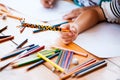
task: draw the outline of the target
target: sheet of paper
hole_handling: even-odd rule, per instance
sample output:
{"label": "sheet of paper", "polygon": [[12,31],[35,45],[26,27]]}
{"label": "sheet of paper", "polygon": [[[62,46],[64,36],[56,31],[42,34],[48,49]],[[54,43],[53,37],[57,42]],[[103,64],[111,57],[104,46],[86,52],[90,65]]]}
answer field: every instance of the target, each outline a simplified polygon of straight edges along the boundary
{"label": "sheet of paper", "polygon": [[120,56],[120,25],[107,23],[103,23],[99,24],[92,28],[80,34],[76,40],[74,42],[83,48],[95,55],[99,57],[105,57],[103,58],[109,57],[113,57]]}
{"label": "sheet of paper", "polygon": [[40,0],[1,0],[1,3],[3,3],[8,6],[18,11],[23,13],[24,14],[28,16],[32,16],[34,18],[38,19],[42,21],[46,21],[59,20],[57,19],[61,20],[63,16],[69,12],[73,9],[77,8],[79,7],[75,5],[75,4],[61,0],[59,0],[57,1],[55,6],[53,7],[55,8],[52,8],[48,9],[44,8],[40,2]]}

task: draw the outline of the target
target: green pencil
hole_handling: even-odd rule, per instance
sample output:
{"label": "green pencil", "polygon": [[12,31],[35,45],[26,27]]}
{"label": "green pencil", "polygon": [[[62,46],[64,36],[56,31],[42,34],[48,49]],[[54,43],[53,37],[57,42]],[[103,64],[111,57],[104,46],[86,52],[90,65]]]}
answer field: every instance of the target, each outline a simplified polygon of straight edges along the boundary
{"label": "green pencil", "polygon": [[[16,62],[13,63],[12,68],[15,68],[27,65],[41,60],[41,58],[37,57],[36,54],[32,54],[34,55],[31,55],[27,57],[20,59]],[[38,52],[41,54],[46,56],[47,57],[48,57],[59,51],[58,49],[53,49],[51,50],[45,50]]]}
{"label": "green pencil", "polygon": [[[13,64],[12,67],[13,68],[15,68],[27,65],[41,60],[41,58],[37,57],[35,53],[34,55],[32,55],[28,57],[24,58],[18,62]],[[54,52],[50,52],[50,53],[44,55],[47,57],[52,55],[53,53],[54,55]],[[26,60],[28,61],[23,61]],[[32,57],[34,58],[31,58]]]}

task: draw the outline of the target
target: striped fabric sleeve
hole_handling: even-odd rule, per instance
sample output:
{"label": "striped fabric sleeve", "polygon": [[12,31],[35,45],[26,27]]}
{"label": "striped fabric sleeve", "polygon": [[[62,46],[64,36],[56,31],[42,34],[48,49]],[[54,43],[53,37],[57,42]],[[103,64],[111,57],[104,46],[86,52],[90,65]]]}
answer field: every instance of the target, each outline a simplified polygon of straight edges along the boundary
{"label": "striped fabric sleeve", "polygon": [[113,0],[110,2],[102,2],[101,7],[102,8],[106,18],[108,22],[117,23],[119,23],[120,25],[120,0]]}

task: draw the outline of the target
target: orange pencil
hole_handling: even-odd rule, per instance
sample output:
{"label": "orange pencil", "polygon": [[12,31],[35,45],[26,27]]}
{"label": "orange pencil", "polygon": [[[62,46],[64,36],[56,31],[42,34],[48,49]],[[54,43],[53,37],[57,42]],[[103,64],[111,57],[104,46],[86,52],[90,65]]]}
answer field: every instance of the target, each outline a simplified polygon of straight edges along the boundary
{"label": "orange pencil", "polygon": [[79,52],[77,51],[64,48],[58,47],[54,46],[56,47],[52,46],[51,48],[57,48],[63,50],[67,50],[75,53],[76,54],[80,55],[81,56],[87,57],[88,55],[88,54],[81,52]]}
{"label": "orange pencil", "polygon": [[10,40],[11,40],[15,37],[13,36],[9,36],[11,37],[5,37],[7,38],[0,39],[0,43]]}
{"label": "orange pencil", "polygon": [[0,12],[0,15],[6,14],[7,16],[8,17],[13,18],[18,20],[22,20],[22,18],[18,17],[8,13]]}

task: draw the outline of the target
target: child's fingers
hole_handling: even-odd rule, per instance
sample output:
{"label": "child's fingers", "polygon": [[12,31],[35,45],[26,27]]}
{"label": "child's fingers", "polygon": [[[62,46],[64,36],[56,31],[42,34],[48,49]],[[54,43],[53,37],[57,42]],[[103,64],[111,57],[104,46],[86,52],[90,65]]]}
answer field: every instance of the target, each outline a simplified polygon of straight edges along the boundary
{"label": "child's fingers", "polygon": [[45,8],[52,8],[53,6],[53,4],[54,0],[41,0],[41,2]]}
{"label": "child's fingers", "polygon": [[68,23],[66,24],[62,24],[60,27],[64,29],[68,29],[69,31],[70,27],[70,24]]}
{"label": "child's fingers", "polygon": [[74,35],[72,33],[71,35],[68,33],[64,33],[66,34],[62,34],[61,37],[61,38],[66,39],[68,39],[74,37]]}
{"label": "child's fingers", "polygon": [[63,15],[63,19],[68,20],[72,20],[76,18],[78,17],[76,16],[80,16],[78,15],[82,12],[81,8],[76,8],[78,9],[74,9],[69,13],[64,16]]}
{"label": "child's fingers", "polygon": [[67,13],[64,17],[63,15],[63,19],[67,20],[71,20],[77,17],[75,14],[71,13],[68,14]]}
{"label": "child's fingers", "polygon": [[72,40],[64,40],[66,39],[62,40],[62,41],[64,44],[68,44],[72,42]]}

